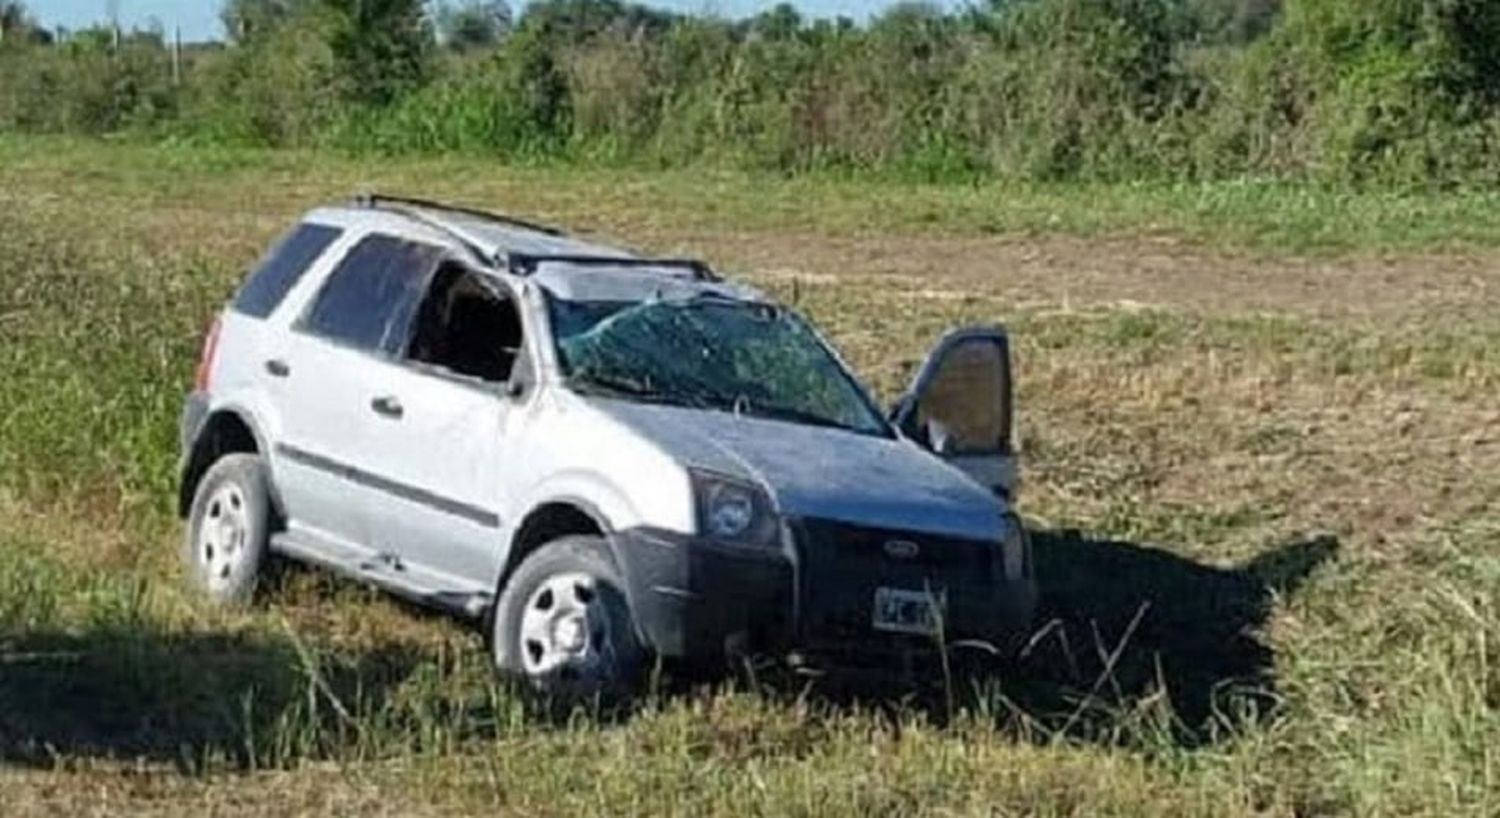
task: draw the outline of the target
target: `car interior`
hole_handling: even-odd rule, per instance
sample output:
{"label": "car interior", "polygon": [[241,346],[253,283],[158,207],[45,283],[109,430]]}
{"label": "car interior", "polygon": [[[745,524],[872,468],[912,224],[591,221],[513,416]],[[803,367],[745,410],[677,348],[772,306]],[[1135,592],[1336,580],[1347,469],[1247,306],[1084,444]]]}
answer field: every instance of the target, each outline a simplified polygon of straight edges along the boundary
{"label": "car interior", "polygon": [[487,382],[503,383],[508,381],[521,347],[522,329],[519,311],[513,301],[499,294],[475,274],[459,264],[447,263],[439,268],[418,313],[407,359]]}

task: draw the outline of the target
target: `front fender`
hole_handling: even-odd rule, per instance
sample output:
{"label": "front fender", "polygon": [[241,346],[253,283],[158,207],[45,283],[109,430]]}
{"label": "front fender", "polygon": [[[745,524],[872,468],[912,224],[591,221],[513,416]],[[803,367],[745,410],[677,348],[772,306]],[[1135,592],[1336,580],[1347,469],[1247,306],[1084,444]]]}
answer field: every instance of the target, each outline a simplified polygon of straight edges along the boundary
{"label": "front fender", "polygon": [[556,473],[534,486],[519,499],[512,514],[507,515],[510,522],[508,530],[504,532],[508,543],[532,511],[548,504],[565,503],[578,507],[595,520],[606,533],[638,524],[641,515],[627,495],[602,475],[582,470]]}

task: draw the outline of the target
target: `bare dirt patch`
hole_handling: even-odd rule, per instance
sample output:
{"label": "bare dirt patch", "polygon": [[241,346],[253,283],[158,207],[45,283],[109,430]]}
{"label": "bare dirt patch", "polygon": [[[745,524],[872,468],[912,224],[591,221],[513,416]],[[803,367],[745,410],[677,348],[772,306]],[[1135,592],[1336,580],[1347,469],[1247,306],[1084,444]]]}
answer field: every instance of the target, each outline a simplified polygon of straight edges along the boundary
{"label": "bare dirt patch", "polygon": [[934,294],[968,298],[978,292],[1020,304],[1048,303],[1083,307],[1128,304],[1215,312],[1284,311],[1303,313],[1372,313],[1500,304],[1500,254],[1356,256],[1322,259],[1268,257],[1213,249],[1166,239],[1093,239],[1062,237],[950,237],[921,236],[832,238],[816,235],[741,234],[681,237],[681,245],[751,274],[812,279],[881,277],[920,282]]}

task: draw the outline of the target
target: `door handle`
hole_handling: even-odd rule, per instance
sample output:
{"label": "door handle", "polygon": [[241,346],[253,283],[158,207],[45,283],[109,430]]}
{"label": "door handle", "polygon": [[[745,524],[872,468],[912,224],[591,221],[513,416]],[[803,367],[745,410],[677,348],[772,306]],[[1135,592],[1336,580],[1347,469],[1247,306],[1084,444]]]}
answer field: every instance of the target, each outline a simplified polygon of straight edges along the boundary
{"label": "door handle", "polygon": [[290,373],[290,367],[285,361],[278,359],[270,359],[264,362],[265,371],[275,377],[282,378],[287,377]]}
{"label": "door handle", "polygon": [[402,417],[404,410],[398,398],[394,396],[383,396],[372,399],[370,405],[372,410],[378,414],[392,418],[398,418]]}

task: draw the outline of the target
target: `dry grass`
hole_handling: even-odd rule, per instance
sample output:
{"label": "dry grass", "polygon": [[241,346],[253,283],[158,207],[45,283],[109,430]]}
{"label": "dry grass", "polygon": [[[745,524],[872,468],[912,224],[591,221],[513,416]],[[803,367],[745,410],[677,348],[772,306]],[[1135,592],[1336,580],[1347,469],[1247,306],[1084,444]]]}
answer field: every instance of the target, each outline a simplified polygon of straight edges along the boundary
{"label": "dry grass", "polygon": [[[1338,234],[1314,256],[1290,256],[1253,239],[1210,250],[1211,221],[1147,230],[1129,217],[998,236],[963,212],[1012,213],[999,193],[887,188],[887,203],[839,202],[840,190],[746,178],[711,179],[708,192],[647,177],[512,170],[470,162],[372,165],[297,155],[260,155],[255,165],[209,153],[15,141],[0,146],[0,498],[0,770],[0,802],[7,814],[581,814],[1495,815],[1500,791],[1500,551],[1500,256],[1486,249],[1404,251]],[[894,394],[936,334],[953,323],[1002,320],[1012,328],[1020,361],[1026,511],[1038,526],[1048,625],[1026,662],[994,686],[964,694],[957,714],[920,697],[864,701],[771,678],[663,691],[629,719],[544,723],[488,678],[478,638],[462,626],[313,573],[293,572],[249,614],[206,613],[176,588],[170,508],[175,411],[203,321],[257,253],[300,209],[364,184],[510,206],[658,250],[698,252],[800,304],[886,396]],[[1298,232],[1271,219],[1265,236]]]}

